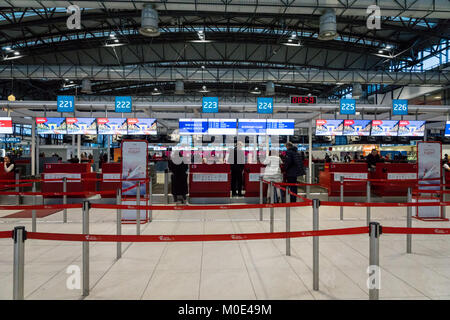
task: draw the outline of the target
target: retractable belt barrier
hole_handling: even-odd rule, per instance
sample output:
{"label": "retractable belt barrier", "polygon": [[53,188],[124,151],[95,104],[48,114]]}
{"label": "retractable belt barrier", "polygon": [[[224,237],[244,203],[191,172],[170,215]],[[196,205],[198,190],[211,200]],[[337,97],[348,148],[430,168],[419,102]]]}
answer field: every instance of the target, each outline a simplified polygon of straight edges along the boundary
{"label": "retractable belt barrier", "polygon": [[[184,235],[122,235],[90,234],[75,234],[55,233],[27,232],[27,239],[65,241],[96,242],[180,242],[203,241],[225,241],[248,240],[277,239],[325,236],[348,235],[366,234],[370,231],[368,225],[363,227],[302,231],[285,232],[263,233],[229,234]],[[450,228],[410,228],[382,226],[382,230],[383,234],[423,234],[450,235]],[[13,230],[0,232],[0,238],[4,239],[13,238]]]}

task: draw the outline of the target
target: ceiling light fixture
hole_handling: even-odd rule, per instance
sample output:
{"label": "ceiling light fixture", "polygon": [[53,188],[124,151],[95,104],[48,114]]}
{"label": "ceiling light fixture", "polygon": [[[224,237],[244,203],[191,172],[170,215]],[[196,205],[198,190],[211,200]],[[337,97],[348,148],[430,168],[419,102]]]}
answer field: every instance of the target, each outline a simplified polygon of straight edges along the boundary
{"label": "ceiling light fixture", "polygon": [[261,94],[261,89],[260,91],[258,87],[254,87],[250,92],[252,94]]}
{"label": "ceiling light fixture", "polygon": [[201,89],[201,90],[198,91],[201,93],[206,93],[210,92],[204,84]]}

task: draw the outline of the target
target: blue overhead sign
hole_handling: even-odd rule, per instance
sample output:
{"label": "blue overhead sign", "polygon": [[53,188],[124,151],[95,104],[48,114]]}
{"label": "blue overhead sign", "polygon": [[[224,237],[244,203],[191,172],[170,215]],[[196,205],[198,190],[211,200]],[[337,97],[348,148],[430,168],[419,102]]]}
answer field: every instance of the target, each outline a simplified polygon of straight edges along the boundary
{"label": "blue overhead sign", "polygon": [[203,113],[218,113],[219,100],[218,97],[203,97],[202,100],[202,109]]}
{"label": "blue overhead sign", "polygon": [[116,96],[115,99],[115,112],[122,113],[131,113],[132,111],[132,100],[131,96]]}
{"label": "blue overhead sign", "polygon": [[395,115],[407,115],[408,113],[408,100],[392,100],[392,114]]}
{"label": "blue overhead sign", "polygon": [[0,137],[0,143],[19,143],[21,142],[21,138],[19,137]]}
{"label": "blue overhead sign", "polygon": [[57,96],[57,112],[74,112],[75,97],[73,96]]}
{"label": "blue overhead sign", "polygon": [[343,115],[354,115],[356,112],[356,100],[354,99],[341,99],[340,102],[340,114]]}
{"label": "blue overhead sign", "polygon": [[260,97],[262,98],[257,98],[257,113],[266,114],[272,114],[273,112],[273,98],[264,98]]}

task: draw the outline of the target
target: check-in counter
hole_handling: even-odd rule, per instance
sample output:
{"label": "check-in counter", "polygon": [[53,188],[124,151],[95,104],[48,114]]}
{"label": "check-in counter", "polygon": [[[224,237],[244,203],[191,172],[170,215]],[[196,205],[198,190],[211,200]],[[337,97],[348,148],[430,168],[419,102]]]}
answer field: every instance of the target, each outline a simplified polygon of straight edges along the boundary
{"label": "check-in counter", "polygon": [[[109,191],[118,190],[121,186],[121,181],[110,181],[110,179],[116,179],[121,180],[121,163],[104,163],[102,166],[101,180],[99,186],[99,191]],[[102,195],[102,198],[114,198],[116,197],[115,193],[110,195]]]}
{"label": "check-in counter", "polygon": [[[245,164],[244,171],[244,183],[245,197],[259,197],[260,189],[260,179],[261,171],[265,166],[262,164]],[[265,197],[267,187],[263,189],[263,193]]]}
{"label": "check-in counter", "polygon": [[230,198],[231,186],[231,179],[230,164],[191,164],[189,170],[189,196],[191,201],[200,200],[200,198],[217,198]]}
{"label": "check-in counter", "polygon": [[[67,192],[82,192],[84,193],[95,192],[96,180],[95,182],[96,174],[97,173],[91,172],[91,163],[47,163],[44,167],[44,171],[42,175],[44,180],[53,179],[63,179],[64,177],[68,178],[67,183]],[[41,189],[43,193],[50,192],[63,192],[63,181],[42,181]],[[83,195],[75,195],[73,196],[68,196],[68,198],[81,198]],[[62,196],[44,196],[44,198],[61,198]],[[77,180],[70,180],[75,179]]]}
{"label": "check-in counter", "polygon": [[371,189],[374,194],[381,197],[392,196],[407,196],[408,185],[406,182],[410,179],[412,184],[417,177],[417,164],[409,163],[377,163],[376,166],[375,172],[372,173],[371,178],[372,179],[401,180],[405,180],[405,184],[389,184],[389,182],[383,183],[378,183],[374,182],[371,186]]}
{"label": "check-in counter", "polygon": [[[324,171],[321,171],[319,175],[319,181],[320,185],[328,190],[328,195],[335,197],[340,196],[340,177],[355,179],[368,179],[368,168],[367,163],[326,163],[324,167]],[[344,184],[344,196],[366,196],[366,181],[355,181]]]}

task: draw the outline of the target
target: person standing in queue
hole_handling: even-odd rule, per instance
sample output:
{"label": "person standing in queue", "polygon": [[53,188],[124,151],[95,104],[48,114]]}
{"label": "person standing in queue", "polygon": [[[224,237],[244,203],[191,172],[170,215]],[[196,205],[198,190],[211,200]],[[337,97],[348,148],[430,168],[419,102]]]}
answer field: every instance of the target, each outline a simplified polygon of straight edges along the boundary
{"label": "person standing in queue", "polygon": [[[283,177],[280,166],[281,160],[279,156],[270,150],[268,156],[264,159],[265,160],[261,163],[267,166],[264,168],[263,179],[266,181],[277,183],[281,183],[283,181]],[[284,199],[284,193],[278,188],[274,188],[274,203],[278,203],[280,199]],[[267,192],[268,198],[271,192]]]}
{"label": "person standing in queue", "polygon": [[11,156],[6,155],[4,158],[4,171],[7,173],[12,172],[14,169],[15,165],[13,161],[10,157]]}
{"label": "person standing in queue", "polygon": [[[188,176],[187,173],[188,169],[188,165],[182,160],[181,163],[177,164],[171,159],[175,158],[173,153],[168,163],[168,169],[172,172],[171,187],[172,194],[174,198],[174,203],[179,203],[178,197],[181,196],[180,202],[186,205],[186,196],[188,192],[188,185],[187,180]],[[184,159],[181,151],[179,151],[178,155],[180,160]]]}
{"label": "person standing in queue", "polygon": [[241,197],[242,195],[243,173],[245,161],[245,156],[242,142],[238,141],[234,150],[234,155],[231,160],[233,161],[230,166],[231,170],[231,183],[232,195],[233,197],[237,196]]}
{"label": "person standing in queue", "polygon": [[[296,184],[297,182],[297,177],[305,174],[304,165],[303,167],[303,162],[297,148],[290,141],[286,145],[287,149],[284,166],[285,166],[286,177],[287,183],[291,183]],[[298,190],[297,186],[290,186],[289,188],[291,192],[297,194]],[[290,202],[296,202],[297,197],[292,195],[290,197]]]}
{"label": "person standing in queue", "polygon": [[378,153],[377,149],[372,149],[371,153],[367,156],[366,161],[368,165],[369,171],[374,171],[376,167],[376,164],[380,162],[383,162],[383,160],[379,154]]}

